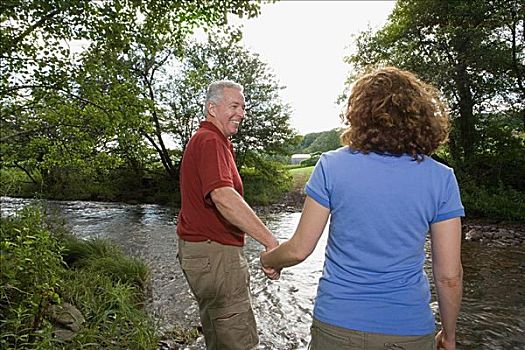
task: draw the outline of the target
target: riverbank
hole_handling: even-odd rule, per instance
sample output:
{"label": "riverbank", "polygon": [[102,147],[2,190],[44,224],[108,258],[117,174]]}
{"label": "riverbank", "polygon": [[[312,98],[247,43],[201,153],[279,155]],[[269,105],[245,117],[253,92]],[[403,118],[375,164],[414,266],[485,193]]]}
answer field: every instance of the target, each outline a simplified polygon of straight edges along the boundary
{"label": "riverbank", "polygon": [[465,240],[470,241],[477,241],[492,246],[508,246],[525,245],[525,224],[510,223],[502,222],[495,222],[487,219],[477,218],[467,218],[463,219],[462,230]]}
{"label": "riverbank", "polygon": [[[204,350],[203,339],[199,330],[198,311],[176,258],[177,238],[175,231],[178,209],[157,205],[73,201],[69,202],[45,201],[46,211],[60,218],[77,238],[87,240],[98,237],[118,244],[126,256],[137,258],[146,263],[150,271],[149,283],[151,288],[144,308],[154,321],[156,334],[163,340],[150,346],[165,349]],[[462,349],[521,349],[516,344],[520,338],[524,306],[519,281],[522,276],[524,245],[500,246],[497,240],[465,241],[463,248],[465,276],[465,302],[462,312],[458,337]],[[324,250],[327,236],[323,235],[316,250],[308,260],[296,267],[287,270],[279,282],[269,282],[259,270],[258,256],[262,247],[251,239],[247,240],[245,252],[250,267],[254,306],[259,323],[262,349],[306,349],[311,319],[310,314],[324,258]],[[283,240],[291,235],[299,219],[303,198],[301,193],[288,196],[278,205],[255,209],[271,230]],[[9,214],[29,204],[26,200],[2,197],[2,212]],[[506,223],[485,221],[466,221],[466,225],[480,225],[484,227],[494,226],[498,228],[509,227]]]}
{"label": "riverbank", "polygon": [[65,230],[63,224],[52,220],[36,207],[26,207],[13,216],[0,218],[0,267],[0,310],[2,314],[0,347],[18,349],[46,349],[50,348],[77,349],[90,345],[102,349],[112,348],[127,349],[154,349],[158,339],[154,322],[143,308],[147,299],[150,276],[148,268],[141,260],[125,256],[117,246],[105,240],[81,240]]}

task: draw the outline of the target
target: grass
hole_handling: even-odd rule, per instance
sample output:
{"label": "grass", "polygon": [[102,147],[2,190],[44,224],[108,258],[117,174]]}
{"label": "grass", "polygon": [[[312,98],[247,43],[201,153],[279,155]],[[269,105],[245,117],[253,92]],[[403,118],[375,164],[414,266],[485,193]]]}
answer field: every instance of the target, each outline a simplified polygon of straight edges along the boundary
{"label": "grass", "polygon": [[293,189],[297,190],[298,189],[302,189],[308,180],[314,168],[314,166],[308,166],[310,167],[294,168],[288,170],[289,172],[292,176],[293,185]]}
{"label": "grass", "polygon": [[[49,222],[37,208],[26,208],[14,217],[0,219],[0,265],[0,315],[0,348],[11,349],[136,349],[155,350],[159,339],[153,320],[142,310],[148,287],[149,270],[142,261],[125,256],[119,248],[104,240],[82,241]],[[47,310],[49,306],[65,302],[73,304],[86,319],[72,340],[65,341],[53,336],[53,322]]]}

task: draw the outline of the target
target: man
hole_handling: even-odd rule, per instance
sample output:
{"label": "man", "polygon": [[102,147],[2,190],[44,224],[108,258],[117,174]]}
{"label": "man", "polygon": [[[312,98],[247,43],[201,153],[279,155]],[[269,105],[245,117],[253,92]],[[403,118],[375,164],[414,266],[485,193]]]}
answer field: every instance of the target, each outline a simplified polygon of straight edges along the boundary
{"label": "man", "polygon": [[[206,118],[187,144],[180,169],[181,208],[178,219],[177,232],[179,236],[179,261],[189,285],[198,303],[207,349],[220,350],[254,349],[259,343],[251,301],[248,266],[243,251],[246,232],[268,250],[278,246],[278,241],[256,215],[243,198],[243,184],[235,164],[233,148],[228,138],[236,133],[245,116],[245,103],[242,86],[232,81],[215,81],[208,86],[204,110]],[[278,278],[277,272],[266,271],[270,278]]]}

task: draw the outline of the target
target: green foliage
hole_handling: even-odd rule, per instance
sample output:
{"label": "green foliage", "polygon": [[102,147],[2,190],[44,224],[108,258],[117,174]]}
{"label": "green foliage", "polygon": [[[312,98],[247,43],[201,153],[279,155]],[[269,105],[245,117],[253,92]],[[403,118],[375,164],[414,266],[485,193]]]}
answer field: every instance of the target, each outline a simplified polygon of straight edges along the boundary
{"label": "green foliage", "polygon": [[[28,207],[12,218],[1,218],[0,262],[2,267],[0,274],[0,327],[1,333],[0,344],[2,348],[17,349],[48,349],[52,348],[77,349],[87,346],[103,349],[156,349],[158,338],[152,321],[142,310],[149,273],[144,263],[124,256],[120,250],[106,241],[81,241],[70,235],[62,228],[46,221],[40,210]],[[86,321],[72,340],[65,343],[52,335],[53,328],[47,309],[49,305],[68,301],[80,310]]]}
{"label": "green foliage", "polygon": [[120,250],[116,248],[116,246],[109,244],[106,240],[100,239],[94,239],[86,241],[80,240],[71,235],[64,235],[63,238],[65,244],[65,248],[63,252],[63,258],[69,268],[79,268],[88,266],[91,260],[95,259],[105,258],[117,255],[120,256]]}
{"label": "green foliage", "polygon": [[26,197],[44,197],[49,199],[66,200],[91,200],[133,202],[167,204],[177,206],[180,202],[177,182],[168,176],[164,170],[152,166],[150,170],[122,168],[104,171],[92,172],[92,169],[76,168],[68,166],[61,168],[54,168],[53,171],[48,171],[47,180],[42,186],[29,182],[26,173],[16,169],[0,169],[0,189],[2,195]]}
{"label": "green foliage", "polygon": [[291,189],[292,183],[292,179],[282,164],[255,157],[251,157],[247,159],[245,167],[241,168],[240,174],[243,179],[244,187],[244,196],[247,202],[253,205],[266,205],[275,202],[280,199],[283,193]]}
{"label": "green foliage", "polygon": [[525,222],[525,194],[503,185],[488,188],[483,186],[477,185],[474,181],[467,179],[461,179],[460,185],[462,201],[466,209],[466,215],[469,217],[483,217],[502,220],[518,222]]}
{"label": "green foliage", "polygon": [[306,134],[295,148],[294,153],[321,153],[336,149],[341,147],[340,136],[343,130],[342,128],[336,128],[331,130],[327,131]]}
{"label": "green foliage", "polygon": [[[394,65],[414,72],[439,88],[450,105],[454,127],[451,136],[450,151],[456,162],[467,162],[476,157],[476,151],[482,141],[483,126],[480,122],[484,115],[497,113],[510,119],[518,115],[522,120],[515,130],[523,132],[525,104],[525,39],[523,32],[525,7],[521,1],[515,0],[507,1],[499,0],[490,2],[479,0],[466,2],[433,0],[417,1],[399,0],[386,25],[376,33],[364,32],[357,37],[357,51],[346,59],[354,67],[353,72],[361,72],[378,65]],[[356,77],[351,75],[349,82]]]}
{"label": "green foliage", "polygon": [[314,166],[307,166],[309,167],[294,168],[289,170],[290,175],[292,176],[293,182],[293,188],[296,189],[303,189],[305,185],[310,177],[311,173],[313,172]]}
{"label": "green foliage", "polygon": [[[460,180],[466,181],[467,210],[499,217],[517,217],[509,212],[513,206],[519,212],[519,198],[525,189],[525,145],[525,38],[524,33],[525,4],[519,0],[471,1],[451,1],[429,0],[420,1],[398,0],[394,10],[385,26],[375,33],[368,29],[356,37],[356,50],[345,59],[352,67],[352,73],[347,80],[350,84],[360,74],[375,66],[392,65],[414,72],[422,78],[439,88],[443,97],[449,103],[452,125],[449,143],[445,153],[439,155],[455,168]],[[479,189],[479,196],[495,207],[491,209],[475,197],[474,189]]]}
{"label": "green foliage", "polygon": [[59,273],[63,264],[61,255],[62,247],[58,241],[46,228],[41,213],[30,209],[24,209],[20,214],[20,218],[10,219],[1,218],[0,234],[1,238],[0,245],[0,308],[1,314],[0,327],[2,335],[0,342],[3,348],[36,348],[38,343],[48,341],[50,337],[50,324],[45,318],[46,308],[52,303],[60,302],[58,291],[63,282]]}
{"label": "green foliage", "polygon": [[306,149],[312,145],[315,141],[323,132],[318,132],[316,133],[309,133],[303,136],[300,136],[300,138],[299,142],[294,150],[294,153],[306,153]]}
{"label": "green foliage", "polygon": [[32,197],[36,193],[42,190],[38,184],[28,180],[27,174],[19,169],[11,168],[0,168],[0,195],[3,196],[28,197]]}
{"label": "green foliage", "polygon": [[103,239],[95,239],[87,241],[82,241],[71,236],[64,237],[65,246],[63,256],[64,260],[71,269],[82,268],[92,271],[94,273],[102,274],[108,277],[115,283],[121,283],[132,286],[138,291],[144,290],[147,286],[147,282],[149,279],[149,271],[146,265],[142,262],[136,259],[124,256],[120,249]]}
{"label": "green foliage", "polygon": [[55,1],[30,0],[26,1],[10,1],[2,5],[0,20],[0,94],[1,162],[3,166],[21,168],[35,184],[38,177],[45,183],[54,180],[46,177],[56,169],[71,168],[83,168],[94,173],[127,165],[132,168],[140,167],[154,157],[161,163],[168,174],[176,179],[177,171],[163,140],[164,115],[162,105],[168,103],[162,97],[162,89],[159,85],[163,68],[181,54],[184,40],[196,27],[207,28],[225,23],[228,13],[250,17],[258,16],[260,3],[238,0],[216,1],[122,1],[118,0],[86,1],[59,0]]}
{"label": "green foliage", "polygon": [[264,155],[274,155],[287,152],[288,143],[293,142],[294,134],[289,124],[289,107],[281,101],[279,93],[282,88],[266,63],[262,62],[258,55],[244,48],[240,42],[241,35],[239,31],[228,29],[223,32],[211,32],[206,43],[193,42],[188,44],[181,62],[181,69],[168,89],[171,93],[169,114],[170,118],[169,130],[180,143],[181,150],[183,149],[203,118],[203,108],[207,85],[213,80],[228,79],[233,80],[243,85],[246,102],[246,116],[239,131],[233,138],[237,156],[236,160],[239,168],[251,154]]}
{"label": "green foliage", "polygon": [[319,152],[315,152],[313,153],[312,153],[310,158],[305,160],[301,161],[300,165],[303,167],[307,167],[314,166],[316,165],[321,155],[321,153]]}
{"label": "green foliage", "polygon": [[525,193],[525,132],[521,133],[516,133],[516,126],[513,126],[508,116],[488,115],[480,121],[480,141],[476,153],[476,157],[471,159],[469,163],[459,164],[463,171],[476,176],[479,185],[499,189],[501,184],[519,191]]}
{"label": "green foliage", "polygon": [[320,135],[305,149],[306,153],[313,153],[318,152],[322,153],[339,148],[341,145],[340,136],[343,130],[341,128],[337,128],[324,132],[320,133]]}
{"label": "green foliage", "polygon": [[68,349],[78,349],[88,345],[98,349],[156,349],[158,339],[153,322],[141,310],[139,301],[143,299],[137,295],[137,290],[129,284],[115,281],[105,273],[100,273],[93,269],[85,269],[80,274],[78,270],[68,270],[63,280],[69,287],[63,291],[63,299],[72,303],[80,309],[88,324],[68,343],[63,345]]}

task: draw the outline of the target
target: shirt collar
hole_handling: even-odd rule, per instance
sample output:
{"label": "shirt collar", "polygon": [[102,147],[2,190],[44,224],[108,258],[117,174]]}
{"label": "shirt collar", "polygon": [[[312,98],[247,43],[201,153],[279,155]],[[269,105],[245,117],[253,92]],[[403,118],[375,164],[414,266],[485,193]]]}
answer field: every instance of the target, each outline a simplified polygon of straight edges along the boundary
{"label": "shirt collar", "polygon": [[215,125],[211,122],[205,120],[200,122],[200,127],[214,132],[223,140],[229,145],[231,146],[231,142]]}

